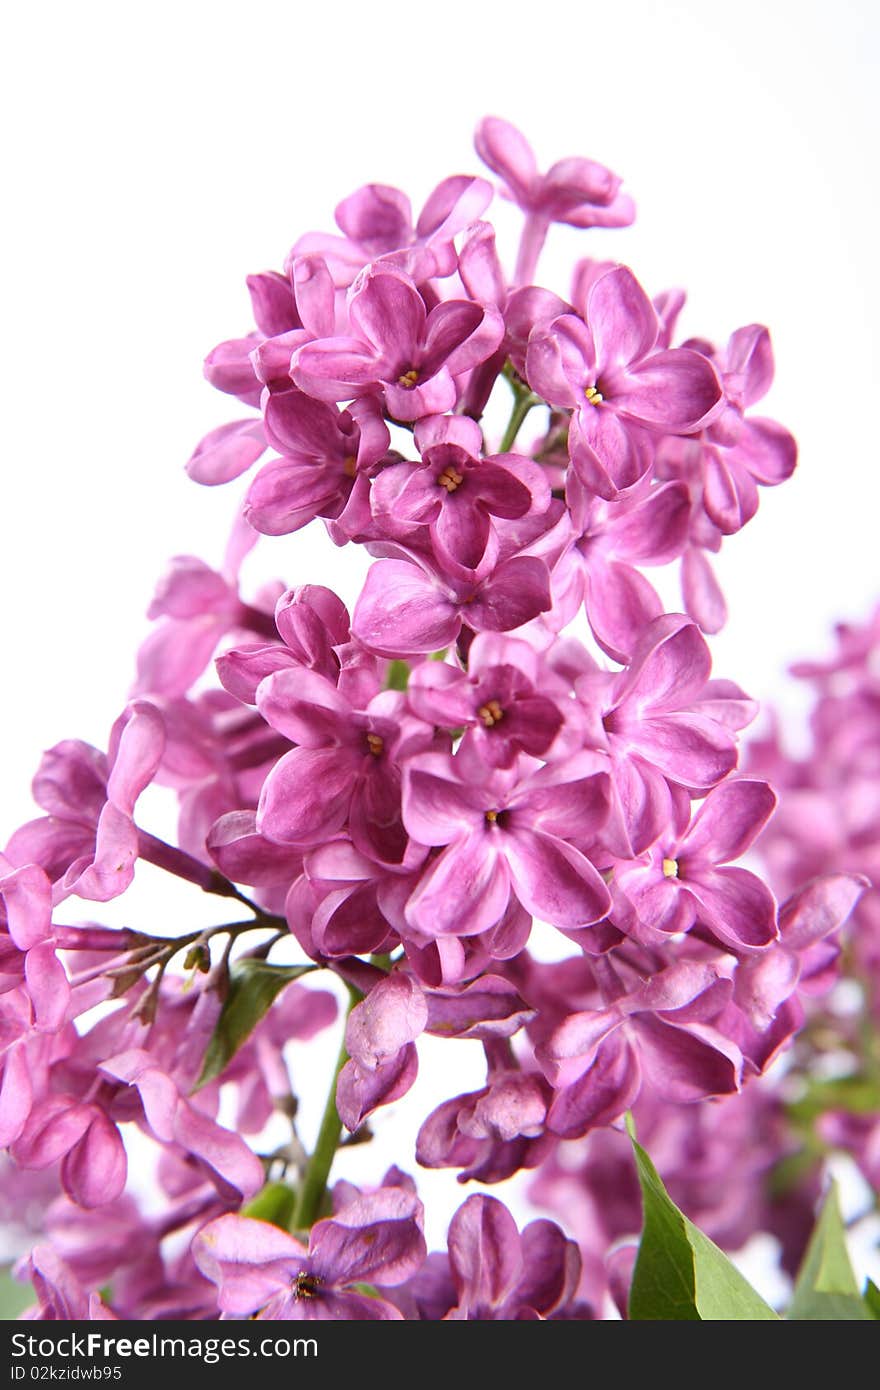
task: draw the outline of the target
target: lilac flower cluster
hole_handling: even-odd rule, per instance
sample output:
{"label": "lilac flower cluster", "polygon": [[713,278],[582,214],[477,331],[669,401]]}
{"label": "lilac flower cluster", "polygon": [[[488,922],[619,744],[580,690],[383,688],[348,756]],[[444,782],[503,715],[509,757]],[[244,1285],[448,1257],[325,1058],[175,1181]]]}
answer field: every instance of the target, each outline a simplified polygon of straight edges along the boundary
{"label": "lilac flower cluster", "polygon": [[[14,833],[1,862],[3,1051],[0,1134],[11,1155],[10,1183],[49,1169],[58,1183],[44,1222],[48,1239],[28,1259],[42,1317],[589,1318],[602,1312],[589,1261],[555,1223],[540,1219],[520,1230],[495,1196],[470,1195],[450,1222],[447,1251],[427,1256],[415,1184],[395,1169],[372,1191],[336,1183],[331,1208],[323,1199],[340,1120],[352,1134],[414,1083],[421,1035],[480,1042],[487,1076],[479,1092],[442,1098],[419,1131],[416,1161],[489,1185],[541,1164],[546,1185],[562,1143],[616,1126],[630,1107],[733,1096],[791,1041],[803,1018],[798,992],[833,957],[833,939],[864,883],[844,865],[797,864],[782,907],[756,872],[737,864],[772,816],[777,798],[765,776],[739,770],[738,737],[757,707],[733,681],[713,677],[706,637],[724,624],[724,600],[706,557],[755,515],[759,487],[783,482],[796,465],[792,436],[753,410],[773,380],[769,333],[757,324],[736,330],[723,350],[697,338],[673,346],[682,293],[648,294],[624,264],[579,260],[566,298],[533,282],[550,225],[623,227],[635,213],[615,174],[588,159],[564,159],[542,174],[521,134],[491,117],[477,131],[477,151],[525,216],[514,278],[506,276],[486,214],[494,188],[481,176],[445,178],[415,218],[402,191],[372,183],[336,208],[337,233],[301,235],[282,269],[249,277],[255,329],[208,354],[207,379],[251,411],[208,434],[187,465],[199,484],[224,485],[256,466],[219,572],[192,556],[176,558],[154,597],[133,698],[111,732],[106,754],[74,740],[47,753],[33,785],[43,815]],[[103,903],[129,889],[139,857],[252,915],[205,931],[167,937],[54,920],[68,897]],[[294,939],[307,971],[335,973],[351,990],[343,1061],[315,1153],[302,1152],[284,1046],[332,1023],[336,997],[286,975],[273,950]],[[334,544],[361,544],[374,559],[352,613],[323,585],[270,586],[243,598],[240,569],[259,536],[285,536],[320,518]],[[293,1124],[283,1156],[293,1208],[282,1221],[261,1215],[272,1161],[247,1143],[279,1108]],[[137,1125],[154,1147],[165,1212],[148,1217],[126,1187],[125,1125]],[[164,843],[138,823],[137,799],[151,781],[173,786],[180,801],[178,845]],[[643,570],[680,562],[684,612],[668,612]],[[483,413],[507,395],[511,419],[500,440],[486,436]],[[557,933],[553,963],[535,952],[535,919]],[[253,1015],[220,1058],[236,1007]],[[591,647],[564,632],[583,610]],[[233,1127],[219,1121],[221,1091],[234,1099]],[[273,988],[258,1009],[249,980]],[[180,954],[187,979],[167,970]]]}
{"label": "lilac flower cluster", "polygon": [[[740,1095],[704,1105],[671,1104],[656,1090],[644,1089],[633,1108],[635,1123],[675,1201],[701,1229],[726,1250],[738,1251],[758,1232],[777,1238],[782,1269],[792,1277],[799,1267],[810,1236],[828,1157],[843,1154],[856,1164],[870,1193],[880,1191],[880,915],[876,883],[880,874],[880,609],[864,624],[839,624],[835,652],[829,659],[798,662],[791,671],[814,688],[808,746],[798,755],[788,749],[781,715],[770,709],[763,733],[749,742],[746,761],[750,774],[772,778],[780,806],[759,837],[756,850],[782,896],[814,878],[793,900],[815,896],[809,912],[780,914],[780,943],[789,949],[755,957],[746,966],[751,976],[751,1008],[759,1019],[786,1017],[793,1041],[783,1060]],[[641,1218],[639,1187],[626,1136],[610,1127],[549,1150],[529,1188],[536,1203],[564,1217],[582,1252],[585,1290],[595,1306],[615,1297],[623,1311]],[[871,1196],[852,1219],[870,1215],[876,1201]],[[847,919],[843,932],[824,929]]]}

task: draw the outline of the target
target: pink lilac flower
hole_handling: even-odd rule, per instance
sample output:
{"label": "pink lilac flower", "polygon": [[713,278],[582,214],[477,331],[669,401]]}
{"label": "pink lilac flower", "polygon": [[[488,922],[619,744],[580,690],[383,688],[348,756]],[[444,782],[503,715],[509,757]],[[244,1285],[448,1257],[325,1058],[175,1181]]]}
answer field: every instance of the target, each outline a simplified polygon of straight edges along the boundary
{"label": "pink lilac flower", "polygon": [[426,934],[475,935],[493,926],[504,914],[512,892],[526,909],[580,940],[606,915],[611,901],[601,876],[577,844],[590,845],[607,817],[607,778],[590,760],[578,760],[534,772],[515,766],[508,772],[494,771],[480,784],[464,774],[460,760],[443,754],[425,754],[410,760],[403,775],[403,820],[409,832],[419,843],[446,848],[424,874],[406,909],[409,920]]}
{"label": "pink lilac flower", "polygon": [[316,845],[348,827],[355,847],[379,862],[402,863],[407,851],[407,835],[400,814],[400,774],[398,760],[434,745],[434,730],[407,716],[402,695],[390,690],[377,695],[362,711],[353,706],[338,689],[316,671],[281,671],[267,677],[257,690],[257,704],[269,724],[298,745],[276,764],[263,786],[257,817],[257,828],[275,842],[306,848]]}
{"label": "pink lilac flower", "polygon": [[484,564],[474,573],[465,570],[442,573],[427,563],[393,559],[380,560],[371,567],[353,615],[353,634],[369,651],[394,658],[436,651],[454,642],[465,625],[472,631],[507,631],[520,626],[551,607],[549,573],[545,564],[535,557],[521,555],[505,561],[493,569]]}
{"label": "pink lilac flower", "polygon": [[458,1301],[446,1316],[453,1320],[502,1320],[564,1318],[591,1318],[592,1310],[575,1302],[582,1265],[576,1243],[566,1239],[555,1223],[545,1220],[532,1221],[520,1234],[511,1215],[499,1200],[488,1196],[470,1196],[451,1220],[448,1237],[449,1265]]}
{"label": "pink lilac flower", "polygon": [[643,858],[645,862],[619,868],[615,880],[635,909],[640,924],[651,933],[673,934],[690,930],[696,921],[724,946],[739,954],[765,948],[777,939],[776,904],[766,884],[746,868],[726,867],[748,849],[775,808],[776,799],[768,783],[747,778],[723,783],[709,792],[689,827],[678,837],[662,837]]}
{"label": "pink lilac flower", "polygon": [[290,257],[318,254],[328,263],[337,285],[348,286],[364,266],[375,260],[402,268],[418,282],[437,276],[446,277],[456,269],[454,237],[483,213],[492,197],[491,187],[481,178],[460,175],[444,179],[429,196],[415,224],[408,195],[395,188],[377,183],[366,184],[338,204],[334,214],[343,237],[319,233],[308,233],[296,242]]}
{"label": "pink lilac flower", "polygon": [[[718,413],[723,391],[714,370],[706,357],[689,349],[657,349],[659,326],[652,304],[630,271],[622,266],[603,274],[590,289],[584,319],[565,314],[531,336],[526,359],[526,372],[530,386],[553,405],[574,409],[570,442],[572,462],[589,486],[606,497],[639,481],[651,464],[650,432],[693,434]],[[603,485],[603,469],[611,486]]]}
{"label": "pink lilac flower", "polygon": [[371,495],[372,513],[385,535],[406,537],[408,528],[427,526],[434,552],[441,561],[447,557],[462,568],[476,570],[484,558],[492,529],[492,518],[519,519],[530,513],[542,513],[549,507],[550,493],[542,470],[529,459],[511,454],[481,457],[482,438],[480,428],[469,418],[432,416],[417,423],[414,438],[422,457],[421,465],[404,462],[386,467],[375,481]]}
{"label": "pink lilac flower", "polygon": [[407,688],[407,704],[421,718],[442,727],[466,729],[466,746],[475,750],[477,758],[490,765],[503,768],[511,766],[520,752],[539,757],[547,754],[564,722],[564,705],[539,692],[539,663],[536,651],[527,643],[495,634],[479,633],[469,648],[467,673],[446,662],[423,662],[412,671]]}
{"label": "pink lilac flower", "polygon": [[583,158],[569,158],[558,161],[546,174],[539,174],[532,150],[523,136],[512,124],[498,117],[486,117],[479,123],[475,135],[475,146],[481,158],[504,182],[503,192],[528,214],[515,275],[516,284],[530,283],[550,222],[560,222],[583,228],[595,226],[617,227],[629,225],[634,220],[634,206],[629,196],[619,192],[620,179],[601,165]]}
{"label": "pink lilac flower", "polygon": [[107,756],[81,741],[65,741],[45,754],[33,784],[34,799],[49,815],[30,822],[16,831],[6,847],[6,856],[18,866],[31,862],[42,866],[53,881],[55,901],[73,894],[102,903],[123,893],[132,881],[138,851],[138,833],[132,818],[136,800],[155,775],[163,753],[165,736],[163,721],[157,708],[147,701],[132,701],[111,729]]}
{"label": "pink lilac flower", "polygon": [[427,1000],[417,982],[396,969],[372,989],[365,999],[352,1010],[346,1028],[346,1047],[349,1057],[339,1076],[336,1096],[339,1115],[348,1129],[354,1132],[376,1108],[399,1098],[409,1090],[416,1077],[418,1065],[415,1041],[423,1032],[428,1020]]}
{"label": "pink lilac flower", "polygon": [[417,1198],[403,1187],[388,1187],[353,1201],[329,1218],[313,1225],[307,1245],[268,1223],[231,1214],[209,1224],[197,1235],[192,1248],[198,1269],[216,1285],[219,1308],[226,1317],[254,1316],[266,1320],[400,1320],[401,1313],[383,1297],[371,1297],[358,1290],[359,1285],[372,1284],[382,1290],[400,1284],[416,1272],[427,1254],[421,1227],[422,1207]]}
{"label": "pink lilac flower", "polygon": [[346,401],[362,395],[381,392],[391,418],[409,421],[448,410],[456,403],[455,377],[479,364],[493,352],[503,337],[503,326],[497,313],[465,300],[446,300],[428,311],[414,283],[405,274],[379,268],[366,271],[354,285],[349,302],[350,336],[325,338],[298,348],[292,356],[290,372],[295,385],[321,401]]}
{"label": "pink lilac flower", "polygon": [[245,517],[256,530],[268,535],[284,535],[299,529],[317,516],[333,520],[341,542],[368,531],[370,522],[369,477],[389,447],[390,435],[375,401],[368,397],[355,401],[344,411],[293,388],[271,394],[264,409],[268,441],[282,456],[265,464],[251,483],[245,503]]}

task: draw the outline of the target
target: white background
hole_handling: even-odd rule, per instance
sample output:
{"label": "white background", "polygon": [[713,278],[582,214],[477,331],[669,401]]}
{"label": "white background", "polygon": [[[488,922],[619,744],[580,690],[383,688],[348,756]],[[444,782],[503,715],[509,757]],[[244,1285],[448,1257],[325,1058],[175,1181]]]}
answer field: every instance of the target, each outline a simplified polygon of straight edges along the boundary
{"label": "white background", "polygon": [[[878,489],[875,435],[878,301],[877,65],[880,7],[870,0],[770,0],[517,4],[386,4],[201,3],[99,4],[36,3],[6,11],[0,91],[4,131],[2,248],[4,413],[0,569],[2,628],[0,842],[30,812],[27,786],[41,749],[68,735],[100,742],[124,702],[153,584],[168,555],[190,551],[218,563],[237,489],[201,490],[181,470],[201,433],[243,412],[201,380],[201,358],[217,342],[251,327],[244,275],[279,265],[294,238],[309,227],[331,230],[334,203],[368,179],[400,184],[419,201],[447,173],[479,170],[469,137],[482,113],[504,114],[527,131],[543,164],[575,152],[597,158],[623,175],[640,208],[636,228],[615,235],[554,231],[545,275],[563,293],[571,259],[592,252],[626,260],[651,291],[682,284],[690,290],[684,330],[722,340],[738,325],[761,320],[773,330],[778,378],[767,407],[799,437],[802,462],[792,483],[764,496],[758,518],[725,548],[720,570],[732,613],[728,630],[714,643],[718,668],[757,695],[798,703],[781,678],[787,661],[824,649],[834,618],[866,616],[880,587],[875,542]],[[264,569],[291,583],[324,579],[352,597],[363,563],[341,558],[318,526],[266,546]]]}

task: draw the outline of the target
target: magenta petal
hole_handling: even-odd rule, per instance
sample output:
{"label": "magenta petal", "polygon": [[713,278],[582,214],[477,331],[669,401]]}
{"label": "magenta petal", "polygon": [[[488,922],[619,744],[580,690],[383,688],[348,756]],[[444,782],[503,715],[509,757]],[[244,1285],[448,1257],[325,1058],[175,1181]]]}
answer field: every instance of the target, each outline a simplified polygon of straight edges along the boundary
{"label": "magenta petal", "polygon": [[264,1183],[264,1172],[261,1162],[239,1135],[219,1125],[212,1119],[182,1098],[174,1116],[174,1140],[188,1153],[198,1159],[221,1196],[230,1203],[253,1196]]}
{"label": "magenta petal", "polygon": [[476,129],[474,139],[477,154],[488,167],[506,182],[517,199],[527,198],[537,174],[537,168],[532,150],[525,138],[517,128],[503,119],[489,116],[482,119]]}
{"label": "magenta petal", "polygon": [[586,317],[593,334],[598,361],[604,365],[625,364],[640,360],[648,354],[656,341],[658,333],[658,320],[650,300],[629,269],[619,266],[600,277],[592,287],[588,300]]}
{"label": "magenta petal", "polygon": [[743,431],[737,444],[730,452],[733,458],[744,466],[759,483],[770,486],[779,484],[791,475],[797,463],[797,446],[795,440],[785,428],[772,420],[761,418],[750,418],[745,423]]}
{"label": "magenta petal", "polygon": [[687,538],[690,507],[690,497],[686,484],[672,482],[655,487],[641,503],[613,520],[611,532],[614,556],[634,564],[655,565],[668,563],[682,552]]}
{"label": "magenta petal", "polygon": [[4,1058],[2,1084],[0,1088],[0,1145],[6,1149],[21,1135],[29,1116],[33,1100],[33,1091],[29,1068],[23,1047],[8,1049]]}
{"label": "magenta petal", "polygon": [[411,761],[404,771],[403,802],[403,819],[409,832],[420,844],[443,846],[483,826],[486,807],[486,793],[480,788],[461,781],[457,766],[451,757],[443,754],[427,754]]}
{"label": "magenta petal", "polygon": [[601,647],[614,659],[625,663],[632,654],[645,627],[663,612],[662,604],[653,586],[640,572],[629,565],[605,560],[600,556],[586,567],[587,582],[585,604],[590,626]]}
{"label": "magenta petal", "polygon": [[640,711],[655,713],[679,710],[701,694],[711,671],[711,659],[708,647],[695,626],[679,615],[667,614],[653,622],[644,633],[630,666],[621,676],[616,692],[618,705],[625,703]]}
{"label": "magenta petal", "polygon": [[541,1219],[529,1223],[522,1232],[522,1242],[525,1270],[517,1289],[517,1302],[545,1314],[568,1303],[576,1294],[580,1279],[582,1262],[579,1249],[575,1241],[567,1239],[560,1228],[552,1221]]}
{"label": "magenta petal", "polygon": [[376,271],[368,273],[362,286],[352,297],[349,309],[351,322],[362,338],[392,362],[396,363],[411,358],[422,333],[426,318],[424,302],[413,284],[401,275]]}
{"label": "magenta petal", "polygon": [[736,1004],[746,1015],[752,1027],[761,1032],[766,1031],[774,1020],[780,1005],[792,995],[798,983],[800,972],[799,957],[791,950],[771,949],[758,955],[748,957],[740,963],[734,978],[734,999]]}
{"label": "magenta petal", "polygon": [[565,1138],[580,1136],[592,1129],[613,1123],[630,1107],[640,1091],[641,1075],[635,1050],[622,1038],[610,1038],[600,1049],[592,1065],[572,1084],[557,1092],[548,1113],[547,1124],[551,1132]]}
{"label": "magenta petal", "polygon": [[160,764],[165,746],[165,725],[161,714],[155,706],[145,700],[132,701],[114,725],[110,737],[111,771],[107,786],[107,798],[122,812],[131,815],[137,798],[154,777]]}
{"label": "magenta petal", "polygon": [[700,1025],[692,1024],[687,1029],[674,1027],[656,1017],[645,1015],[639,1021],[639,1045],[640,1061],[645,1083],[672,1104],[688,1104],[711,1096],[729,1094],[740,1089],[742,1058],[734,1044]]}
{"label": "magenta petal", "polygon": [[704,482],[703,499],[706,513],[724,535],[735,534],[756,514],[759,502],[757,486],[747,471],[732,465],[733,461],[726,456],[726,451],[707,450]]}
{"label": "magenta petal", "polygon": [[733,867],[714,870],[701,868],[688,877],[688,889],[699,904],[699,917],[718,939],[735,951],[761,950],[777,939],[776,904],[772,894],[763,882],[747,870]]}
{"label": "magenta petal", "polygon": [[132,820],[109,802],[105,806],[98,821],[93,861],[82,868],[73,865],[64,879],[64,889],[93,901],[106,902],[118,896],[126,890],[132,881],[138,850],[138,835]]}
{"label": "magenta petal", "polygon": [[758,780],[743,778],[722,784],[710,792],[694,819],[693,823],[679,847],[677,858],[685,864],[717,864],[730,862],[744,854],[766,823],[776,806],[777,798],[769,784]]}
{"label": "magenta petal", "polygon": [[459,989],[431,990],[427,996],[428,1014],[427,1031],[442,1037],[465,1037],[486,1040],[493,1037],[509,1037],[516,1033],[534,1014],[509,981],[497,975],[484,975]]}
{"label": "magenta petal", "polygon": [[[549,572],[543,561],[531,556],[516,556],[498,566],[467,608],[469,624],[479,631],[510,631],[524,624],[552,607]],[[428,650],[431,648],[421,647],[414,650]]]}
{"label": "magenta petal", "polygon": [[688,349],[672,349],[655,353],[628,371],[624,390],[614,393],[615,405],[646,425],[669,432],[690,433],[700,429],[724,397],[716,371],[710,361],[699,353]]}
{"label": "magenta petal", "polygon": [[488,516],[482,506],[457,505],[451,502],[442,506],[431,530],[438,554],[449,556],[459,565],[467,569],[476,570],[485,555],[491,528]]}
{"label": "magenta petal", "polygon": [[28,864],[0,878],[0,893],[6,908],[6,926],[9,934],[20,951],[27,951],[46,940],[51,929],[52,895],[51,883],[44,870],[35,864]]}
{"label": "magenta petal", "polygon": [[233,882],[255,885],[289,883],[296,873],[301,860],[286,846],[280,846],[268,840],[257,832],[255,812],[241,811],[224,814],[213,824],[206,838],[206,846],[223,874]]}
{"label": "magenta petal", "polygon": [[394,187],[373,183],[360,188],[337,205],[334,214],[337,224],[349,239],[363,243],[375,253],[393,250],[406,245],[412,234],[412,212],[410,202],[404,193]]}
{"label": "magenta petal", "polygon": [[248,489],[245,505],[245,514],[249,523],[262,534],[277,536],[293,533],[332,508],[343,496],[343,474],[341,468],[318,464],[308,460],[287,457],[267,463],[258,473]]}
{"label": "magenta petal", "polygon": [[[613,783],[614,793],[627,845],[619,848],[618,853],[641,854],[659,838],[666,828],[672,813],[671,792],[665,778],[655,769],[638,759],[623,758],[615,760]],[[613,814],[605,835],[614,833],[616,818]]]}
{"label": "magenta petal", "polygon": [[291,741],[310,749],[322,748],[331,743],[347,743],[351,742],[352,724],[351,706],[332,682],[318,672],[299,668],[288,668],[275,671],[261,682],[256,693],[256,703],[264,719]]}
{"label": "magenta petal", "polygon": [[421,932],[432,937],[447,934],[465,936],[478,935],[498,922],[506,910],[509,896],[509,877],[503,858],[482,827],[452,844],[425,871],[406,908],[407,919]]}
{"label": "magenta petal", "polygon": [[51,942],[45,942],[28,951],[26,959],[26,977],[28,992],[34,1004],[35,1017],[38,1028],[53,1031],[59,1030],[64,1021],[70,997],[70,986],[64,967],[55,954],[55,948]]}
{"label": "magenta petal", "polygon": [[186,471],[195,481],[208,486],[213,486],[231,481],[250,468],[267,448],[261,422],[248,419],[229,423],[212,430],[200,441],[186,465]]}
{"label": "magenta petal", "polygon": [[274,1225],[229,1213],[207,1224],[196,1235],[192,1244],[193,1259],[201,1273],[218,1286],[220,1309],[234,1316],[246,1316],[263,1306],[278,1289],[290,1284],[306,1263],[307,1251],[298,1241]]}
{"label": "magenta petal", "polygon": [[[28,1116],[26,1126],[13,1144],[12,1156],[21,1167],[39,1169],[45,1168],[63,1158],[80,1140],[91,1124],[95,1113],[91,1106],[73,1101],[70,1096],[58,1095],[40,1100]],[[11,1081],[16,1075],[17,1068],[13,1067]],[[4,1093],[8,1077],[4,1074]]]}
{"label": "magenta petal", "polygon": [[379,1107],[397,1100],[410,1090],[418,1075],[418,1057],[416,1048],[411,1044],[406,1044],[388,1060],[373,1068],[367,1068],[352,1059],[343,1067],[337,1083],[336,1102],[339,1116],[346,1128],[353,1132]]}
{"label": "magenta petal", "polygon": [[373,352],[358,339],[333,337],[306,344],[296,350],[291,359],[290,373],[293,380],[304,392],[320,401],[331,402],[350,400],[378,383],[381,366]]}
{"label": "magenta petal", "polygon": [[524,1265],[519,1233],[513,1218],[505,1206],[495,1198],[475,1194],[467,1199],[455,1214],[449,1226],[448,1245],[451,1269],[459,1291],[459,1302],[471,1317],[478,1317],[500,1307],[516,1286],[524,1270]]}
{"label": "magenta petal", "polygon": [[299,846],[318,844],[339,832],[344,826],[350,805],[353,780],[351,761],[347,751],[332,747],[320,749],[297,748],[282,757],[272,770],[263,786],[257,811],[257,830],[275,843]]}
{"label": "magenta petal", "polygon": [[317,1274],[336,1284],[367,1282],[383,1287],[399,1284],[416,1273],[426,1257],[427,1251],[421,1228],[422,1207],[414,1192],[402,1187],[383,1187],[346,1205],[331,1218],[317,1222],[310,1234],[310,1254],[313,1268]]}
{"label": "magenta petal", "polygon": [[572,466],[578,477],[590,491],[612,501],[620,491],[631,489],[646,475],[653,464],[654,449],[651,435],[628,419],[623,419],[611,410],[590,408],[577,411],[572,418],[569,436],[569,444]]}
{"label": "magenta petal", "polygon": [[703,551],[692,546],[685,553],[682,563],[682,584],[684,603],[689,616],[699,625],[701,631],[711,634],[719,632],[727,622],[727,606],[717,580]]}
{"label": "magenta petal", "polygon": [[835,931],[843,924],[868,886],[868,882],[863,876],[845,873],[824,875],[812,880],[785,902],[779,912],[779,926],[785,946],[794,950],[803,950]]}
{"label": "magenta petal", "polygon": [[424,993],[416,981],[396,969],[391,975],[380,981],[350,1014],[346,1030],[346,1046],[350,1057],[363,1067],[375,1068],[392,1057],[407,1044],[415,1041],[425,1029],[428,1017],[428,1007]]}
{"label": "magenta petal", "polygon": [[370,651],[391,657],[417,652],[431,652],[447,646],[457,635],[461,622],[457,607],[418,566],[402,561],[388,559],[379,561],[371,566],[354,612],[352,632]]}
{"label": "magenta petal", "polygon": [[62,1164],[61,1175],[64,1188],[77,1204],[88,1209],[114,1201],[124,1189],[127,1175],[127,1163],[126,1152],[117,1128],[103,1115],[97,1114],[83,1137],[66,1155]]}
{"label": "magenta petal", "polygon": [[610,910],[611,899],[601,875],[587,858],[567,842],[546,834],[530,832],[518,826],[515,832],[505,836],[503,845],[517,897],[529,912],[552,925],[565,929],[587,926],[603,919]]}
{"label": "magenta petal", "polygon": [[247,284],[255,321],[260,332],[270,338],[300,326],[290,279],[275,272],[265,272],[248,276]]}

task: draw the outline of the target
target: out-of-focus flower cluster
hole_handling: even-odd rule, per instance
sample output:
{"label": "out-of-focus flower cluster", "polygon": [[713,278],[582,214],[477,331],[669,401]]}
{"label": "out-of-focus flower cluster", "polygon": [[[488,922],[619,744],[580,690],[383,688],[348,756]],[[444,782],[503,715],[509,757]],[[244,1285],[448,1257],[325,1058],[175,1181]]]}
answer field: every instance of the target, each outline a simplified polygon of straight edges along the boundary
{"label": "out-of-focus flower cluster", "polygon": [[[738,739],[757,707],[733,681],[713,676],[706,637],[724,624],[725,604],[707,557],[755,515],[759,487],[781,483],[796,465],[792,435],[754,410],[773,380],[769,332],[758,324],[736,329],[725,346],[674,338],[683,293],[648,294],[625,264],[580,259],[563,297],[534,280],[550,225],[625,227],[635,213],[615,174],[588,159],[564,159],[542,174],[521,134],[491,117],[477,129],[477,152],[525,216],[514,276],[507,276],[487,214],[493,185],[470,174],[444,179],[415,218],[403,192],[371,183],[336,207],[337,232],[300,235],[282,268],[248,278],[255,328],[208,354],[207,379],[250,411],[199,442],[187,470],[202,485],[226,484],[256,466],[219,572],[193,556],[176,557],[155,594],[133,696],[102,751],[72,740],[46,753],[33,787],[43,815],[14,833],[1,860],[3,1047],[0,1136],[11,1156],[5,1186],[53,1174],[45,1242],[28,1259],[42,1317],[531,1318],[601,1316],[608,1244],[629,1229],[627,1177],[614,1128],[632,1107],[687,1170],[683,1150],[711,1112],[695,1103],[724,1096],[712,1116],[758,1114],[770,1137],[777,1133],[757,1078],[803,1024],[802,994],[833,973],[838,930],[863,888],[864,860],[829,850],[820,863],[786,810],[768,843],[784,861],[782,907],[757,872],[737,863],[766,826],[791,767],[772,757],[743,772]],[[298,977],[333,972],[352,992],[335,1105],[352,1135],[414,1083],[420,1036],[477,1040],[485,1055],[485,1084],[476,1093],[442,1096],[419,1130],[416,1162],[489,1185],[540,1165],[540,1201],[563,1210],[573,1148],[585,1144],[594,1207],[577,1232],[540,1219],[520,1231],[497,1197],[470,1195],[450,1223],[447,1251],[427,1256],[415,1183],[395,1169],[368,1192],[340,1184],[323,1200],[332,1147],[302,1152],[284,1047],[333,1023],[337,998]],[[103,903],[129,889],[139,857],[227,902],[245,919],[176,937],[57,922],[70,896]],[[335,545],[361,544],[374,559],[353,612],[320,584],[241,593],[240,571],[258,536],[285,537],[320,518]],[[247,1143],[279,1109],[290,1119],[289,1212],[265,1219],[271,1160]],[[162,1214],[146,1215],[127,1186],[123,1129],[134,1124],[154,1143]],[[177,791],[179,842],[168,845],[139,824],[136,802],[153,780]],[[680,565],[684,612],[667,612],[644,569]],[[486,435],[483,413],[503,398],[511,415],[501,438]],[[864,762],[859,723],[848,719],[838,756]],[[554,959],[534,949],[536,919],[556,932]],[[717,1221],[738,1236],[747,1217],[731,1199]],[[278,963],[276,948],[294,943],[305,969]],[[705,1158],[706,1206],[718,1205],[712,1158]],[[588,645],[565,632],[583,613]]]}

